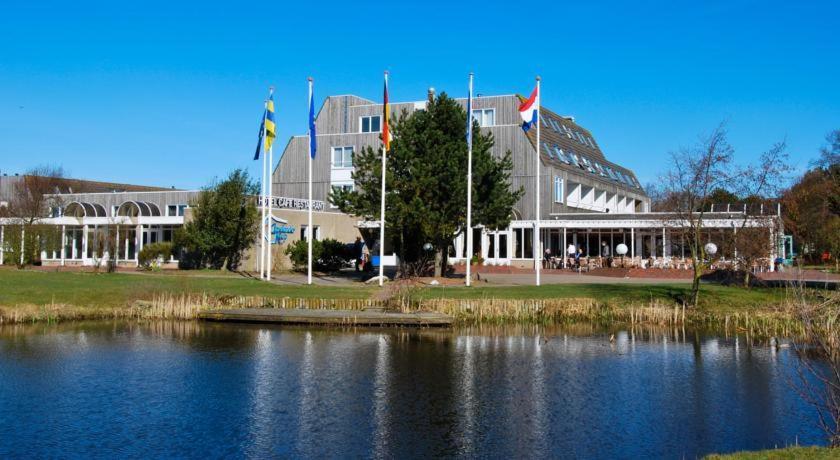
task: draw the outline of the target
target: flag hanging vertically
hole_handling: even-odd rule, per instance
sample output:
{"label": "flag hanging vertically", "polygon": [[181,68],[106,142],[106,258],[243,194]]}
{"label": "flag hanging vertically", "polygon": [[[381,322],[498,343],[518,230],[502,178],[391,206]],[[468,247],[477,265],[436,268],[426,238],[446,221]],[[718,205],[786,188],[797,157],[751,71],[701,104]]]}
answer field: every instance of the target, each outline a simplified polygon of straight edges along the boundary
{"label": "flag hanging vertically", "polygon": [[387,153],[389,149],[391,136],[390,137],[389,114],[390,110],[388,98],[388,71],[384,71],[383,113],[382,136],[383,148],[381,160],[381,194],[379,248],[379,285],[382,286],[384,281],[384,264],[385,232],[386,178],[386,163]]}
{"label": "flag hanging vertically", "polygon": [[536,76],[536,86],[529,98],[521,103],[519,110],[521,116],[523,120],[522,129],[527,133],[532,126],[536,125],[535,160],[535,175],[534,179],[535,189],[535,206],[533,242],[533,248],[535,276],[535,283],[538,287],[541,283],[540,277],[541,261],[543,253],[543,248],[541,243],[540,224],[540,185],[541,181],[540,168],[540,151],[541,147],[540,138],[540,126],[539,122],[540,114],[540,77]]}
{"label": "flag hanging vertically", "polygon": [[389,119],[390,113],[387,73],[386,72],[384,81],[383,112],[382,137],[383,144],[386,151],[390,148],[390,140],[391,140]]}
{"label": "flag hanging vertically", "polygon": [[469,73],[469,81],[467,105],[467,130],[466,139],[468,148],[467,169],[467,204],[466,227],[466,240],[467,245],[466,252],[466,286],[471,286],[471,260],[473,253],[473,235],[471,219],[472,185],[472,145],[473,129],[472,108],[473,86],[473,73]]}
{"label": "flag hanging vertically", "polygon": [[309,145],[310,157],[314,159],[315,158],[317,149],[316,138],[315,112],[314,105],[314,90],[312,90],[311,79],[310,82],[309,109]]}
{"label": "flag hanging vertically", "polygon": [[264,122],[265,128],[265,136],[264,151],[268,151],[272,145],[276,135],[276,128],[274,118],[274,112],[273,89],[270,92],[269,98],[266,106]]}
{"label": "flag hanging vertically", "polygon": [[468,145],[472,145],[472,106],[472,76],[474,75],[470,72],[470,80],[466,110],[467,117],[466,134],[466,138]]}
{"label": "flag hanging vertically", "polygon": [[539,93],[539,87],[537,86],[533,91],[528,99],[522,102],[519,107],[520,114],[523,120],[522,129],[527,132],[528,130],[538,122],[538,115],[540,106]]}
{"label": "flag hanging vertically", "polygon": [[265,126],[266,111],[265,109],[263,115],[261,119],[261,124],[259,129],[258,140],[254,156],[254,160],[259,160],[263,141],[264,130]]}
{"label": "flag hanging vertically", "polygon": [[312,284],[313,262],[313,241],[314,237],[313,226],[313,194],[312,190],[313,162],[317,152],[314,101],[313,78],[308,76],[309,100],[309,121],[308,119],[309,130],[308,134],[310,155],[308,162],[308,201],[307,206],[308,212],[308,216],[306,232],[307,244],[307,284]]}

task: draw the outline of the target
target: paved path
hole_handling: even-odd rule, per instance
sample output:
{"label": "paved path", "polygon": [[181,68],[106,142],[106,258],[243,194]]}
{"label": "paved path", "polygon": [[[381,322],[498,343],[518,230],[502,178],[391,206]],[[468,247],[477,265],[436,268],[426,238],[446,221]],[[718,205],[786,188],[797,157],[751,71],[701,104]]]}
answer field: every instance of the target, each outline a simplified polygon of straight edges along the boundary
{"label": "paved path", "polygon": [[[690,284],[692,280],[680,279],[640,278],[624,278],[589,275],[575,273],[551,274],[541,274],[541,284],[641,284],[645,285],[654,284]],[[480,274],[481,280],[473,283],[474,286],[480,286],[485,284],[484,281],[487,280],[486,284],[491,285],[533,285],[535,281],[535,276],[533,273],[529,274],[488,274]]]}

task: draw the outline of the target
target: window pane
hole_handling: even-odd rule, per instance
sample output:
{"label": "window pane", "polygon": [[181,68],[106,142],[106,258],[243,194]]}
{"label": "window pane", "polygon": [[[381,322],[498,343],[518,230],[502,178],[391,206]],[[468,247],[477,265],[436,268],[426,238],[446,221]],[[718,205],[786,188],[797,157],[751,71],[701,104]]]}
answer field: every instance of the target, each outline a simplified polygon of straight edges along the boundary
{"label": "window pane", "polygon": [[380,116],[373,116],[375,117],[371,117],[371,132],[380,132],[381,130],[380,124],[381,120]]}
{"label": "window pane", "polygon": [[344,155],[343,162],[345,167],[352,167],[353,163],[352,161],[353,153],[353,148],[351,147],[345,147],[344,150]]}
{"label": "window pane", "polygon": [[361,132],[366,133],[366,132],[370,132],[370,117],[362,117],[362,123]]}
{"label": "window pane", "polygon": [[533,258],[533,228],[524,228],[524,239],[523,243],[524,249],[524,258]]}
{"label": "window pane", "polygon": [[333,165],[336,166],[341,166],[342,162],[342,152],[341,148],[333,148]]}
{"label": "window pane", "polygon": [[482,126],[494,126],[495,124],[495,111],[491,109],[486,111],[485,112],[485,122]]}

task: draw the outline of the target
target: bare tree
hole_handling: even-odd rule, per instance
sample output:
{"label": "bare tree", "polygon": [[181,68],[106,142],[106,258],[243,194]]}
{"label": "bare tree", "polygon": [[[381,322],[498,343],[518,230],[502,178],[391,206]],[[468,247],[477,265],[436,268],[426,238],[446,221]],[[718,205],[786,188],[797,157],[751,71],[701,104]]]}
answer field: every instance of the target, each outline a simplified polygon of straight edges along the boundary
{"label": "bare tree", "polygon": [[744,198],[745,203],[744,212],[734,236],[734,246],[737,255],[736,259],[743,273],[743,281],[745,288],[750,285],[751,270],[758,260],[765,258],[776,250],[781,219],[769,197],[778,197],[787,175],[790,171],[785,142],[778,142],[760,156],[758,162],[740,170],[733,185],[736,194]]}
{"label": "bare tree", "polygon": [[[94,272],[98,272],[102,268],[103,262],[107,263],[106,269],[109,273],[115,271],[116,267],[114,260],[115,256],[116,240],[115,219],[112,217],[109,225],[101,226],[95,229],[93,237],[90,243],[92,250]],[[107,261],[105,257],[106,252],[108,255]]]}
{"label": "bare tree", "polygon": [[[705,250],[705,244],[709,238],[709,229],[704,228],[705,219],[716,199],[723,192],[734,193],[742,197],[759,197],[772,196],[779,191],[784,175],[788,170],[784,142],[777,143],[761,156],[757,164],[740,167],[735,164],[733,149],[727,140],[727,132],[723,123],[708,136],[700,140],[697,145],[672,153],[669,168],[663,176],[659,186],[652,191],[654,210],[664,212],[663,225],[677,229],[692,257],[693,277],[690,304],[697,305],[699,298],[700,279],[710,262]],[[753,261],[772,252],[776,233],[772,216],[755,216],[745,211],[733,230],[737,230],[734,245],[742,260],[742,266],[752,267]]]}
{"label": "bare tree", "polygon": [[697,306],[699,298],[700,279],[707,266],[704,244],[704,217],[710,206],[712,192],[718,188],[729,189],[738,174],[732,174],[734,151],[727,141],[725,125],[721,124],[707,137],[703,139],[694,147],[685,148],[671,154],[669,169],[663,174],[662,187],[658,192],[657,209],[669,212],[664,219],[664,225],[676,228],[681,228],[684,241],[690,252],[693,263],[693,279],[690,303]]}
{"label": "bare tree", "polygon": [[812,301],[813,295],[809,295],[801,284],[793,289],[793,305],[803,326],[803,335],[792,343],[798,356],[795,387],[806,402],[813,406],[817,412],[819,425],[826,435],[831,447],[840,447],[840,328],[834,326],[840,314],[840,294],[835,291],[821,291],[819,301]]}
{"label": "bare tree", "polygon": [[14,186],[8,209],[9,216],[17,219],[22,228],[21,237],[25,240],[15,250],[22,248],[23,252],[22,257],[16,258],[19,264],[31,263],[36,260],[41,242],[55,235],[48,235],[52,229],[37,225],[41,219],[49,216],[51,209],[61,205],[60,199],[56,194],[63,179],[64,173],[62,167],[46,166],[39,166],[27,172]]}

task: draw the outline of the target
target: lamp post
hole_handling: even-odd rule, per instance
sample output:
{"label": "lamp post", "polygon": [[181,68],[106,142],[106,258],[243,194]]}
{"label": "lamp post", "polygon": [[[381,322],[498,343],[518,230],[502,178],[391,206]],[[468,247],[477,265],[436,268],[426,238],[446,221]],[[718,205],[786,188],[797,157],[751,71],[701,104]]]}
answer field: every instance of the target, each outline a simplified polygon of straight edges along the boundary
{"label": "lamp post", "polygon": [[623,269],[624,267],[624,257],[628,251],[628,248],[626,244],[622,243],[617,246],[615,250],[617,254],[621,256],[621,265]]}

